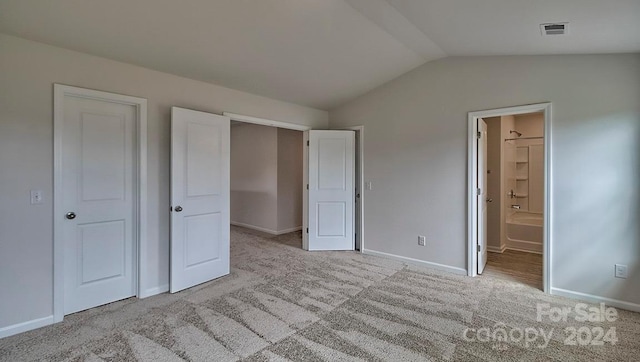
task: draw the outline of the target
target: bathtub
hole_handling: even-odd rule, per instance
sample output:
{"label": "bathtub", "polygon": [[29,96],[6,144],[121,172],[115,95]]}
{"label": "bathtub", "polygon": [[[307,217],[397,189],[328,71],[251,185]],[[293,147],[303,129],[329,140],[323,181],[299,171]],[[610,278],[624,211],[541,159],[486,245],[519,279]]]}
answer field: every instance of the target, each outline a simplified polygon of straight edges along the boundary
{"label": "bathtub", "polygon": [[517,211],[506,219],[507,248],[531,252],[540,253],[542,252],[543,235],[543,215],[539,214]]}

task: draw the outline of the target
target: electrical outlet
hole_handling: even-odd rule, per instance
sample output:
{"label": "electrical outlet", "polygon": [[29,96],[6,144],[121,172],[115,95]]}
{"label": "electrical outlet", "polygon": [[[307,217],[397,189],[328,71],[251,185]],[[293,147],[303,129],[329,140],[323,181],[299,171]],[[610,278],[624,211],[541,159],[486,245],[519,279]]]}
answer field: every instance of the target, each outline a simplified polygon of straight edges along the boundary
{"label": "electrical outlet", "polygon": [[418,238],[418,245],[421,246],[425,246],[426,242],[426,240],[425,236],[423,236],[419,235]]}
{"label": "electrical outlet", "polygon": [[615,277],[617,278],[621,278],[626,279],[628,276],[628,272],[627,265],[619,264],[615,264]]}

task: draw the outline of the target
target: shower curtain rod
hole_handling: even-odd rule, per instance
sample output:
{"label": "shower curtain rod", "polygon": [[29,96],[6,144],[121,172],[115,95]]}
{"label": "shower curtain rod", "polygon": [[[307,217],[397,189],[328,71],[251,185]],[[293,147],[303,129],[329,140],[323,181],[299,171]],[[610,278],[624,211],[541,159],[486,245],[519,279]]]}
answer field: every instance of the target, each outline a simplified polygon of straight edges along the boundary
{"label": "shower curtain rod", "polygon": [[505,139],[505,141],[516,140],[533,139],[544,139],[544,137],[522,137],[518,138],[511,138]]}

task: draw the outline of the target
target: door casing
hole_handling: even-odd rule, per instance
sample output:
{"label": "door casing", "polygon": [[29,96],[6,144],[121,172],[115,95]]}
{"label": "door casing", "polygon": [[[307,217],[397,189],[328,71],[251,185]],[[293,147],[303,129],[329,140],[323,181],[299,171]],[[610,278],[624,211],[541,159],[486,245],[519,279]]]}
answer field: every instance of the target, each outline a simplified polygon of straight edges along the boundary
{"label": "door casing", "polygon": [[64,317],[64,241],[62,232],[64,209],[61,201],[63,193],[62,186],[62,147],[65,97],[75,97],[134,106],[137,112],[136,116],[135,159],[136,164],[135,171],[136,207],[135,219],[137,232],[134,238],[134,264],[133,268],[136,297],[143,298],[153,293],[146,293],[141,289],[146,285],[147,235],[147,107],[147,99],[59,84],[54,84],[54,133],[53,152],[54,156],[53,209],[53,226],[54,230],[53,257],[53,323],[62,321]]}
{"label": "door casing", "polygon": [[544,116],[544,177],[543,238],[543,291],[549,295],[551,289],[552,277],[551,259],[552,253],[551,247],[552,243],[552,193],[552,160],[551,155],[552,145],[552,106],[551,102],[542,103],[470,112],[468,114],[468,153],[467,212],[467,276],[478,276],[477,269],[478,260],[476,251],[478,224],[476,187],[477,183],[478,154],[477,150],[478,144],[477,134],[478,130],[478,118],[482,118],[543,112]]}
{"label": "door casing", "polygon": [[[304,187],[304,209],[307,215],[304,219],[303,227],[305,231],[303,235],[303,250],[355,250],[356,235],[356,205],[355,196],[357,178],[355,174],[356,170],[355,163],[357,157],[355,139],[356,132],[349,130],[312,130],[304,133],[303,139],[305,144],[303,153],[304,165],[304,180],[307,186]],[[321,189],[317,179],[311,183],[312,170],[318,177],[320,170],[319,161],[311,162],[316,157],[311,157],[312,150],[318,158],[320,141],[327,139],[333,140],[338,139],[351,146],[351,152],[346,151],[345,158],[341,161],[345,162],[345,172],[343,181],[351,180],[351,189]],[[344,215],[351,219],[345,221],[345,227],[351,230],[350,246],[345,247],[346,234],[344,238],[337,237],[340,241],[330,237],[324,240],[321,247],[317,246],[320,236],[316,234],[319,228],[320,210],[314,206],[327,201],[342,201],[351,199],[351,207],[346,207],[346,211],[350,209],[350,213]],[[313,244],[310,239],[316,233]],[[313,139],[317,140],[310,145],[309,142]],[[349,196],[345,199],[345,194]]]}
{"label": "door casing", "polygon": [[[300,131],[304,131],[303,140],[303,217],[302,233],[303,243],[303,249],[308,250],[308,240],[306,230],[308,223],[308,193],[306,187],[308,183],[308,150],[306,146],[308,139],[308,135],[305,131],[311,130],[312,127],[287,122],[279,121],[227,112],[223,112],[222,114],[229,117],[232,121],[236,121],[254,124]],[[339,129],[352,130],[357,133],[356,152],[360,167],[356,170],[360,195],[360,201],[357,206],[359,210],[359,216],[360,220],[355,224],[359,226],[357,232],[360,236],[360,252],[365,252],[365,241],[364,208],[365,199],[364,178],[364,126],[360,125],[341,128]]]}
{"label": "door casing", "polygon": [[487,258],[487,208],[487,199],[488,195],[487,190],[488,185],[486,172],[488,168],[487,163],[487,123],[481,118],[477,119],[479,129],[477,134],[479,138],[478,145],[477,169],[478,167],[477,189],[482,191],[475,196],[479,207],[478,214],[480,221],[478,224],[478,242],[477,247],[481,248],[476,254],[478,258],[477,269],[477,273],[481,274],[486,266]]}

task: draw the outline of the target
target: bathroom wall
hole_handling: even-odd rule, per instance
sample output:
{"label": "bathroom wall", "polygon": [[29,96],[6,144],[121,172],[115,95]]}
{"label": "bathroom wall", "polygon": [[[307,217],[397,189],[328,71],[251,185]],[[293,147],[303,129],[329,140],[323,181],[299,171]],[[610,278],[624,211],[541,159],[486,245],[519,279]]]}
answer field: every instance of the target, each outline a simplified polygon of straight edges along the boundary
{"label": "bathroom wall", "polygon": [[[534,113],[519,115],[515,115],[515,129],[523,135],[521,137],[544,137],[544,115],[541,111],[536,113]],[[518,142],[523,142],[527,140],[523,140]]]}
{"label": "bathroom wall", "polygon": [[[497,117],[489,117],[484,119],[488,126],[488,197],[493,200],[488,206],[488,247],[491,252],[501,252],[510,247],[522,249],[520,246],[509,242],[507,231],[507,219],[517,211],[529,211],[541,213],[543,206],[543,158],[544,152],[542,140],[517,140],[505,142],[505,139],[518,138],[517,134],[509,132],[513,130],[523,133],[521,137],[539,137],[544,135],[544,116],[542,112],[533,114]],[[526,155],[527,163],[515,163],[522,157],[523,151]],[[512,198],[507,195],[512,189],[516,191],[518,198]],[[523,174],[529,177],[525,180],[519,180]],[[521,209],[514,209],[511,205],[519,205]],[[530,208],[533,200],[533,209]]]}
{"label": "bathroom wall", "polygon": [[519,198],[518,201],[522,206],[522,210],[537,213],[543,213],[544,191],[544,139],[523,139],[534,137],[544,137],[544,114],[540,112],[536,113],[515,116],[515,129],[522,134],[521,139],[517,140],[518,151],[521,155],[521,158],[526,159],[528,163],[517,165],[518,172],[527,176],[527,180],[523,180],[517,181],[517,191],[522,194],[526,194],[527,198]]}
{"label": "bathroom wall", "polygon": [[517,203],[516,199],[507,196],[510,191],[516,189],[516,179],[515,169],[516,151],[515,142],[506,142],[503,140],[515,137],[510,131],[515,129],[515,116],[502,116],[501,119],[501,192],[502,198],[500,220],[501,225],[500,242],[500,247],[503,251],[507,244],[506,225],[506,219],[516,211],[510,206]]}

